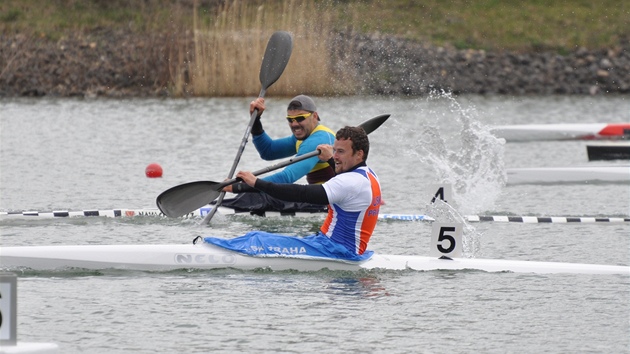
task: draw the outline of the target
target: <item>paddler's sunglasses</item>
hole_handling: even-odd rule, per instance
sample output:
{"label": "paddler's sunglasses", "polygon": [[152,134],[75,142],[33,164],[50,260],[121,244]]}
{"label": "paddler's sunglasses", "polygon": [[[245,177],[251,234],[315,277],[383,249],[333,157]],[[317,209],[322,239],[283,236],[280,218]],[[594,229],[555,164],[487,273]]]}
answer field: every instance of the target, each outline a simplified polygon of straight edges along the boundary
{"label": "paddler's sunglasses", "polygon": [[312,111],[311,113],[299,114],[301,115],[288,116],[286,117],[287,121],[291,124],[294,122],[296,122],[300,123],[313,114]]}

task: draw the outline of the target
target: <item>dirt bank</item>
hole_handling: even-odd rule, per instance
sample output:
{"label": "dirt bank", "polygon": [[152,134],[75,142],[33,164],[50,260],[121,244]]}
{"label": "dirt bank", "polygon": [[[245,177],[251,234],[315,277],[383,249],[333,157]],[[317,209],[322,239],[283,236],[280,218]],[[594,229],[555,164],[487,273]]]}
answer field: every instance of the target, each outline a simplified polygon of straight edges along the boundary
{"label": "dirt bank", "polygon": [[581,47],[566,56],[548,52],[532,53],[515,53],[505,52],[491,53],[480,50],[461,50],[423,45],[393,38],[373,36],[363,36],[353,42],[362,59],[356,63],[365,78],[363,88],[366,92],[380,94],[398,94],[421,95],[433,89],[442,89],[459,93],[524,95],[525,94],[587,94],[630,93],[630,42],[626,41],[617,47],[603,50],[589,51]]}
{"label": "dirt bank", "polygon": [[[433,89],[442,89],[459,94],[603,94],[630,93],[630,41],[625,41],[615,48],[593,51],[579,48],[565,56],[547,52],[535,53],[492,53],[475,50],[461,50],[425,45],[390,37],[357,35],[340,35],[335,45],[336,58],[344,57],[344,63],[356,71],[356,77],[360,78],[358,91],[363,94],[392,95],[424,95]],[[0,35],[0,97],[37,96],[50,96],[161,97],[170,95],[169,89],[176,65],[172,59],[184,42],[191,49],[190,36],[174,34],[137,35],[118,31],[99,31],[88,35],[77,34],[55,41],[18,35]],[[186,66],[195,60],[189,52],[185,58]],[[352,57],[348,53],[359,54]]]}

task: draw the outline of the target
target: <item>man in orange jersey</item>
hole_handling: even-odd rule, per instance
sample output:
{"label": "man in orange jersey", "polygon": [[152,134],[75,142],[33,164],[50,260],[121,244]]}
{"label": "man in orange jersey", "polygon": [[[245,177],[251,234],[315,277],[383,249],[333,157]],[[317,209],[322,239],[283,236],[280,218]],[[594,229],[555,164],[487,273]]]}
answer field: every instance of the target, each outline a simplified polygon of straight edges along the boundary
{"label": "man in orange jersey", "polygon": [[336,176],[322,184],[303,185],[275,183],[259,179],[250,172],[240,171],[236,176],[240,178],[248,185],[281,200],[312,203],[322,205],[329,205],[327,217],[317,234],[303,238],[278,235],[259,231],[255,231],[234,239],[223,239],[211,237],[204,238],[206,242],[254,256],[293,256],[330,257],[358,261],[369,258],[373,252],[367,251],[367,246],[376,224],[381,203],[381,193],[380,184],[376,175],[365,163],[369,152],[369,140],[364,130],[359,127],[344,127],[337,132],[334,146],[326,145],[318,145],[321,151],[320,160],[326,161],[333,157]]}

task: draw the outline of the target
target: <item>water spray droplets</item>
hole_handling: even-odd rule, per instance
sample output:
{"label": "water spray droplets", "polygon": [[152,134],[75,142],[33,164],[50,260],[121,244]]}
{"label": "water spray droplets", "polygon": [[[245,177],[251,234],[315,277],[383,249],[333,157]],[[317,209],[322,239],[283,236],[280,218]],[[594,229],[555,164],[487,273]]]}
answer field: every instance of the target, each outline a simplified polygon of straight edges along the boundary
{"label": "water spray droplets", "polygon": [[475,107],[463,107],[450,93],[433,91],[427,100],[438,107],[442,107],[440,114],[429,113],[433,116],[440,116],[440,122],[432,125],[442,128],[427,135],[431,144],[423,144],[430,166],[436,170],[437,183],[447,183],[453,185],[453,196],[462,213],[474,214],[492,208],[507,180],[503,159],[504,151],[503,141],[491,134],[489,130],[481,124],[478,118],[478,113]]}

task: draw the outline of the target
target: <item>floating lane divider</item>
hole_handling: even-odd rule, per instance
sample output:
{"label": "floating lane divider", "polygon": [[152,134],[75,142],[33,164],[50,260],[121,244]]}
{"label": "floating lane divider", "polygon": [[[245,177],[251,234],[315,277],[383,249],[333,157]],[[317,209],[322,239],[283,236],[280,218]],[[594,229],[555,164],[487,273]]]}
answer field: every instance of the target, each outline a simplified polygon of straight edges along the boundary
{"label": "floating lane divider", "polygon": [[138,215],[141,210],[115,209],[110,210],[94,210],[72,211],[20,211],[0,212],[0,217],[23,217],[52,218],[75,217],[103,216],[106,217],[130,217]]}
{"label": "floating lane divider", "polygon": [[527,216],[464,216],[468,222],[504,222],[527,223],[603,223],[626,222],[630,222],[630,217],[563,217],[557,216],[547,217]]}
{"label": "floating lane divider", "polygon": [[[483,215],[468,215],[461,217],[468,222],[503,222],[526,223],[609,223],[630,222],[630,217],[608,217],[600,216],[596,217],[584,216],[509,216]],[[453,200],[452,195],[452,186],[449,184],[437,184],[429,186],[429,189],[435,192],[431,201],[432,204],[439,200],[449,206],[448,201]]]}
{"label": "floating lane divider", "polygon": [[[70,211],[61,210],[59,211],[18,211],[0,212],[0,220],[6,218],[42,219],[47,218],[84,217],[109,217],[114,218],[137,217],[167,217],[158,209],[125,209],[121,208],[117,209]],[[278,217],[285,216],[308,217],[315,215],[325,215],[325,212],[266,212],[262,213],[244,212],[237,212],[233,209],[224,207],[219,207],[218,213],[225,215],[256,215],[264,217]],[[429,216],[421,214],[380,214],[378,218],[383,219],[429,221],[435,221]],[[181,217],[185,218],[205,217],[212,209],[212,207],[203,207]]]}
{"label": "floating lane divider", "polygon": [[[0,212],[0,219],[7,218],[31,218],[35,219],[52,218],[79,217],[109,217],[114,218],[137,217],[166,217],[157,209],[124,209],[68,211],[20,211]],[[630,222],[630,217],[607,217],[599,216],[595,217],[585,216],[519,216],[497,215],[468,215],[463,217],[469,222],[499,222],[526,223],[530,224],[535,223],[617,223]],[[379,215],[379,219],[392,220],[415,221],[434,221],[434,218],[427,215],[419,214],[391,214],[383,213]],[[287,213],[275,212],[267,212],[260,216],[270,217],[291,216],[303,217],[312,216],[318,214],[324,215],[324,213],[318,212],[311,213],[307,212],[291,212]],[[196,210],[182,217],[185,218],[204,217],[213,208],[209,207],[205,207]],[[237,213],[233,209],[220,207],[219,213],[226,215],[249,215],[252,213],[246,212]]]}

